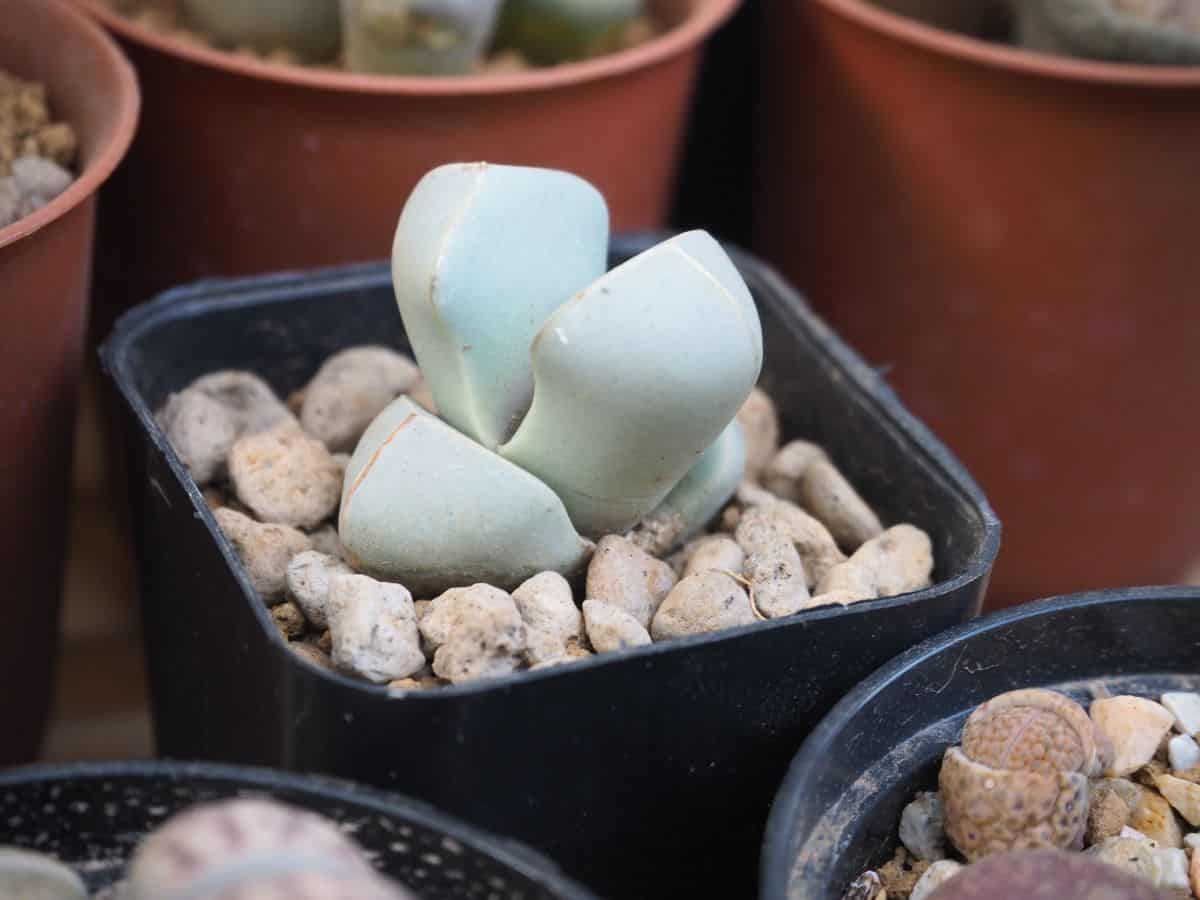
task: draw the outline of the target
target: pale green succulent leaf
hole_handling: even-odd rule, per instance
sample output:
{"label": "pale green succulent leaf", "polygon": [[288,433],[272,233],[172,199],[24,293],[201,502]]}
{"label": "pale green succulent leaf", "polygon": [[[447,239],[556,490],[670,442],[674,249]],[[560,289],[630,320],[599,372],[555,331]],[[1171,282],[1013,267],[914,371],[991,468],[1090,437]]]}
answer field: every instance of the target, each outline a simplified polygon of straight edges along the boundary
{"label": "pale green succulent leaf", "polygon": [[413,75],[452,75],[469,73],[475,69],[494,32],[501,0],[341,0],[344,37],[344,57],[347,68],[353,71],[380,74]]}
{"label": "pale green succulent leaf", "polygon": [[250,46],[263,52],[287,47],[309,59],[322,60],[335,57],[341,42],[339,0],[181,0],[183,10],[189,22],[213,37],[218,44],[229,47]]}
{"label": "pale green succulent leaf", "polygon": [[658,506],[733,419],[758,377],[762,362],[762,335],[755,305],[744,282],[719,244],[705,232],[688,232],[656,246],[613,270],[556,311],[541,329],[532,347],[536,388],[532,405],[512,440],[499,449],[503,456],[542,479],[561,497],[578,531],[590,537],[622,532]]}
{"label": "pale green succulent leaf", "polygon": [[745,474],[746,446],[743,429],[735,418],[672,490],[649,518],[676,524],[681,540],[691,537],[702,529],[715,517],[735,493]]}
{"label": "pale green succulent leaf", "polygon": [[604,274],[607,262],[608,212],[602,196],[586,181],[564,172],[480,163],[447,165],[434,170],[417,185],[401,216],[393,248],[393,280],[402,318],[419,363],[444,419],[488,448],[495,448],[512,434],[529,405],[534,386],[529,346],[548,317],[573,295]]}
{"label": "pale green succulent leaf", "polygon": [[346,470],[338,534],[360,570],[377,577],[401,583],[417,594],[430,595],[451,587],[483,582],[508,589],[537,573],[551,570],[568,574],[580,568],[590,548],[576,533],[559,498],[540,480],[489,451],[402,396],[385,409],[364,433]]}
{"label": "pale green succulent leaf", "polygon": [[613,36],[643,11],[643,0],[506,0],[497,32],[497,43],[501,46],[518,50],[529,59],[540,64],[550,64],[586,57],[612,43]]}

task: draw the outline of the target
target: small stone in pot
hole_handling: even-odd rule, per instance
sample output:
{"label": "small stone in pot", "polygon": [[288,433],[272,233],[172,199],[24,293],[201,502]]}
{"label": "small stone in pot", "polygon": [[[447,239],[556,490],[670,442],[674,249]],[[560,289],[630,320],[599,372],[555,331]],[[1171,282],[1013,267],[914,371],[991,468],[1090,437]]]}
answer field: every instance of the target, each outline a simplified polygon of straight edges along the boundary
{"label": "small stone in pot", "polygon": [[670,566],[645,552],[621,536],[609,535],[600,540],[588,569],[585,595],[587,600],[595,600],[624,610],[644,627],[648,627],[661,603],[675,585],[676,577]]}
{"label": "small stone in pot", "polygon": [[260,523],[230,508],[221,508],[212,512],[216,522],[237,553],[252,585],[265,602],[271,605],[282,600],[285,594],[288,563],[294,556],[312,548],[309,538],[301,532],[285,525]]}
{"label": "small stone in pot", "polygon": [[342,491],[344,470],[320,441],[309,437],[290,419],[262,432],[239,439],[230,450],[229,473],[238,497],[261,521],[314,529],[337,510]]}
{"label": "small stone in pot", "polygon": [[433,670],[435,674],[455,684],[507,675],[518,669],[526,643],[526,627],[511,596],[499,589],[485,584],[477,584],[470,587],[450,589],[435,599],[431,608],[419,623],[420,633],[434,650]]}
{"label": "small stone in pot", "polygon": [[622,609],[594,600],[587,600],[583,605],[583,616],[588,637],[596,653],[607,653],[652,643],[650,635],[640,623]]}
{"label": "small stone in pot", "polygon": [[411,594],[400,585],[379,582],[364,575],[333,574],[329,582],[327,612],[332,643],[332,659],[337,666],[375,683],[386,683],[410,676],[425,666]]}
{"label": "small stone in pot", "polygon": [[752,624],[757,621],[746,592],[740,584],[726,573],[709,571],[690,576],[679,582],[660,606],[653,620],[650,631],[655,640],[664,640],[717,631],[741,625]]}
{"label": "small stone in pot", "polygon": [[327,359],[306,388],[300,414],[300,421],[305,431],[325,443],[331,451],[351,451],[372,420],[399,395],[413,389],[421,376],[414,362],[401,354],[383,346],[362,346],[344,350]]}
{"label": "small stone in pot", "polygon": [[583,635],[583,618],[574,601],[570,585],[563,576],[555,572],[543,572],[527,580],[512,592],[512,598],[527,628],[527,640],[524,655],[525,661],[532,666],[566,655],[569,641],[578,641]]}

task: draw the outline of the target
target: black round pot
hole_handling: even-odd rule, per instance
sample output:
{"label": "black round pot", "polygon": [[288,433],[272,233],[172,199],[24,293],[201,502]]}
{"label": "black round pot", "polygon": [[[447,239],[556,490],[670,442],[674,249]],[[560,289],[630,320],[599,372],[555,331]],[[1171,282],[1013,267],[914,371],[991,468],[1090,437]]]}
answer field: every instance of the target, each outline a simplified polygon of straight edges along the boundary
{"label": "black round pot", "polygon": [[838,703],[803,744],[774,803],[767,829],[761,864],[760,899],[769,900],[838,900],[858,873],[888,861],[895,846],[901,811],[917,791],[935,789],[942,752],[957,740],[966,717],[974,707],[999,693],[1026,687],[1053,687],[1086,702],[1095,690],[1150,696],[1169,690],[1200,690],[1200,588],[1151,587],[1101,591],[1053,598],[985,617],[922,643],[879,670]]}
{"label": "black round pot", "polygon": [[350,826],[355,840],[387,875],[408,886],[424,900],[491,897],[501,900],[594,900],[593,895],[564,878],[552,863],[526,848],[459,823],[424,804],[403,797],[328,778],[286,774],[269,770],[204,763],[127,762],[19,768],[0,773],[0,844],[23,846],[52,854],[76,868],[92,891],[119,881],[139,840],[171,815],[196,803],[245,794],[267,795]]}

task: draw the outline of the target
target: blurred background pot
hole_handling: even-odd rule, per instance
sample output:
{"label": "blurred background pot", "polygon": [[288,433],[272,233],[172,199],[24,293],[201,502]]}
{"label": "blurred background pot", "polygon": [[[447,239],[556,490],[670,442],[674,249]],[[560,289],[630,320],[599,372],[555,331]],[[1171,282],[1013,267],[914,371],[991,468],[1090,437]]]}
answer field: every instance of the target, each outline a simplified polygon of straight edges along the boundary
{"label": "blurred background pot", "polygon": [[1195,304],[1200,258],[1190,243],[1200,199],[1195,163],[1200,144],[1200,68],[1150,68],[1038,55],[928,26],[856,0],[768,4],[756,199],[755,248],[792,275],[837,329],[873,363],[884,367],[901,395],[966,460],[1009,527],[990,593],[993,606],[1080,588],[1183,580],[1200,561],[1200,480],[1194,477],[1194,447],[1200,440],[1194,400],[1200,390],[1200,308]]}
{"label": "blurred background pot", "polygon": [[4,334],[0,373],[8,397],[0,406],[0,532],[11,553],[0,614],[0,706],[0,766],[30,760],[37,754],[46,718],[56,646],[71,466],[73,429],[87,318],[96,192],[126,151],[138,119],[138,90],[134,73],[115,43],[81,13],[59,0],[5,0],[0,38],[0,69],[44,85],[56,118],[72,124],[80,139],[77,180],[59,197],[32,214],[0,230],[0,334]]}
{"label": "blurred background pot", "polygon": [[402,202],[423,173],[445,162],[479,160],[566,168],[593,182],[608,198],[615,229],[658,226],[665,220],[695,75],[706,38],[732,13],[740,0],[659,0],[650,5],[660,21],[675,26],[641,46],[588,61],[539,70],[460,77],[368,76],[326,69],[283,66],[185,43],[132,22],[98,0],[78,0],[121,39],[138,69],[145,92],[144,125],[126,163],[110,185],[98,282],[98,309],[92,333],[103,336],[119,311],[173,285],[212,275],[236,275],[377,258],[387,253]]}

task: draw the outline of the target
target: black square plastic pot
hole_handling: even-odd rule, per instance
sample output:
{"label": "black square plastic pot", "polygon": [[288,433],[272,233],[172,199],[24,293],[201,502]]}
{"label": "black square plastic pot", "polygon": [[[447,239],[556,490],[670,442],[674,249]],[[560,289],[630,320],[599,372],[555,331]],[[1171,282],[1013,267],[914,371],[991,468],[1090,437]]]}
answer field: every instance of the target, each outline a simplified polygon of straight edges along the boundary
{"label": "black square plastic pot", "polygon": [[0,772],[0,843],[51,854],[78,871],[92,892],[120,882],[139,842],[171,816],[196,804],[249,795],[266,797],[331,818],[347,830],[380,871],[412,888],[423,900],[596,900],[592,894],[564,878],[555,865],[526,847],[491,836],[456,821],[418,801],[339,780],[221,764],[140,761],[24,767]]}
{"label": "black square plastic pot", "polygon": [[1200,587],[1148,587],[1092,592],[1040,601],[979,619],[919,645],[879,670],[840,701],[803,744],[774,803],[763,848],[760,900],[839,900],[860,872],[885,864],[897,845],[901,812],[917,791],[936,790],[942,755],[957,742],[965,719],[976,706],[1003,692],[1030,687],[1056,688],[1087,704],[1097,690],[1156,698],[1164,691],[1200,691]]}
{"label": "black square plastic pot", "polygon": [[[541,849],[573,875],[608,897],[752,896],[762,831],[772,795],[801,739],[844,693],[883,662],[927,637],[977,615],[999,544],[999,524],[976,485],[949,452],[906,412],[882,379],[842,345],[778,277],[749,257],[734,254],[761,310],[765,344],[764,384],[780,406],[785,436],[802,436],[823,443],[886,522],[912,521],[932,533],[937,562],[935,587],[915,593],[643,648],[564,667],[396,698],[378,688],[312,667],[288,650],[197,490],[154,422],[153,411],[195,377],[223,368],[250,369],[264,376],[283,395],[304,385],[328,355],[355,344],[382,342],[407,348],[385,265],[198,284],[174,291],[123,317],[103,351],[104,362],[128,408],[129,463],[146,646],[159,753],[172,757],[209,758],[336,774],[421,797],[453,814]],[[663,236],[618,240],[613,261],[629,257]]]}

